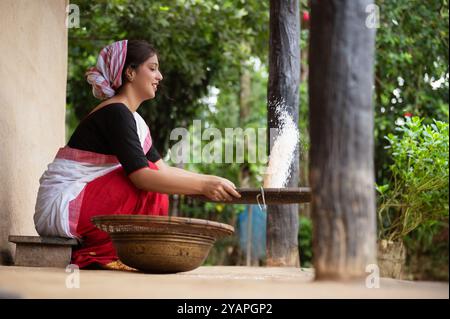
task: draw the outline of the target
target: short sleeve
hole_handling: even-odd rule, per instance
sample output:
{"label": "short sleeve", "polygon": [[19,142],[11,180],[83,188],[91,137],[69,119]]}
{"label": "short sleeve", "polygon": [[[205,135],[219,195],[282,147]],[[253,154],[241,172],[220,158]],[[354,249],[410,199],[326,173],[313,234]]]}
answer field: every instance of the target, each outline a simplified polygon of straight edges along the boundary
{"label": "short sleeve", "polygon": [[111,108],[111,109],[106,120],[107,132],[106,134],[108,135],[106,139],[112,151],[117,157],[127,174],[130,174],[139,169],[149,166],[138,136],[136,123],[133,115],[127,107],[123,105],[118,105],[118,107]]}
{"label": "short sleeve", "polygon": [[148,160],[154,163],[161,159],[161,157],[159,153],[155,147],[153,143],[149,151],[147,152],[146,157]]}

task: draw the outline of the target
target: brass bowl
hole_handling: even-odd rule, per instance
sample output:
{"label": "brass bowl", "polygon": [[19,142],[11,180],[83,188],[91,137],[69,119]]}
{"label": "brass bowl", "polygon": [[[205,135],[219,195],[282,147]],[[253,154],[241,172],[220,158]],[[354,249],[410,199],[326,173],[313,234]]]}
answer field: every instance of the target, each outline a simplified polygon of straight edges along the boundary
{"label": "brass bowl", "polygon": [[120,260],[127,265],[142,271],[152,273],[172,273],[190,271],[202,265],[216,240],[234,233],[234,228],[229,225],[208,220],[188,218],[163,216],[129,215],[105,215],[92,217],[92,222],[100,229],[108,233],[111,238]]}

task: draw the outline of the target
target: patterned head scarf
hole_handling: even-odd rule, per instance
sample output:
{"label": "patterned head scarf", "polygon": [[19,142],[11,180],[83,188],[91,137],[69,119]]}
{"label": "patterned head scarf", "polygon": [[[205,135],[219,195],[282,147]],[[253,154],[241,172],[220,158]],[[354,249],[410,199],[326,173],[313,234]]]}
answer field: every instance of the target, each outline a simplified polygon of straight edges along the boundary
{"label": "patterned head scarf", "polygon": [[127,50],[127,40],[123,40],[121,41],[115,42],[107,46],[101,50],[98,57],[96,66],[88,69],[85,74],[88,83],[92,85],[93,95],[97,98],[102,100],[114,96],[118,88],[122,85],[122,81],[121,77],[126,58]]}

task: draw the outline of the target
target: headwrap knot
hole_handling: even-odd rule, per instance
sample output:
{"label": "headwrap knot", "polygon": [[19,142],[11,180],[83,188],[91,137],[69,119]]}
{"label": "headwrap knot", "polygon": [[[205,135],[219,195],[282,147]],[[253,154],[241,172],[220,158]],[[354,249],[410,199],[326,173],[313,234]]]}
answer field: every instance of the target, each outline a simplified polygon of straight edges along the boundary
{"label": "headwrap knot", "polygon": [[96,98],[103,99],[109,98],[115,95],[116,91],[122,84],[122,79],[121,77],[126,58],[127,50],[127,40],[123,40],[112,43],[101,50],[98,57],[96,66],[88,69],[85,74],[88,83],[92,85],[93,94]]}

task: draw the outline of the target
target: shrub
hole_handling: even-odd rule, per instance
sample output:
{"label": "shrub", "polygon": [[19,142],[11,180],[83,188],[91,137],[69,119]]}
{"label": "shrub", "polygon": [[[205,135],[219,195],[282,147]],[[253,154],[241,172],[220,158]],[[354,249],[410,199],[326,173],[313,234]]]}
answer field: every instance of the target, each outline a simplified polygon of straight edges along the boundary
{"label": "shrub", "polygon": [[377,187],[380,194],[379,219],[380,237],[395,240],[402,239],[412,231],[418,228],[431,235],[435,233],[436,228],[448,222],[449,178],[448,158],[449,146],[448,123],[436,121],[428,125],[423,123],[423,119],[416,117],[410,118],[406,116],[406,121],[401,121],[397,127],[398,135],[390,134],[386,137],[390,145],[388,146],[393,162],[390,166],[392,175],[391,183]]}
{"label": "shrub", "polygon": [[379,193],[378,225],[380,238],[395,241],[403,241],[407,248],[407,262],[414,279],[448,279],[448,240],[449,190],[449,175],[448,158],[449,146],[448,123],[436,121],[430,124],[425,124],[423,119],[416,117],[410,118],[406,116],[405,120],[397,120],[397,134],[390,134],[386,137],[389,142],[389,151],[392,161],[390,166],[391,180],[389,184],[376,187]]}

